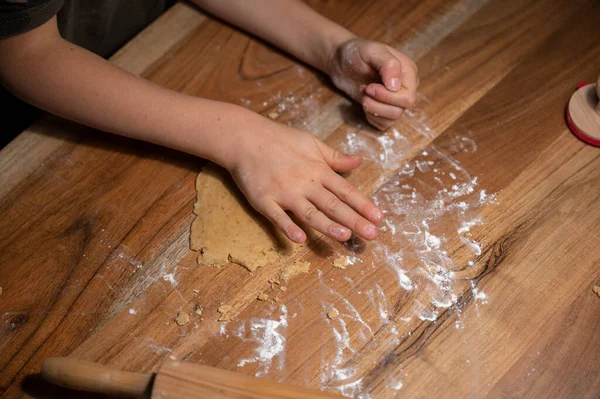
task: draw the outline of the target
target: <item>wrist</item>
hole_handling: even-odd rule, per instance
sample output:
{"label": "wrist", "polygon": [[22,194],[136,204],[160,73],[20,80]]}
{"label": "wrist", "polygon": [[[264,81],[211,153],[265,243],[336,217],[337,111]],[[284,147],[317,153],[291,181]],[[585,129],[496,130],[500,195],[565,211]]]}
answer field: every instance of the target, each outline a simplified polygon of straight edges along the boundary
{"label": "wrist", "polygon": [[338,53],[342,45],[350,41],[358,39],[358,37],[350,32],[343,29],[336,34],[328,35],[323,42],[323,48],[321,56],[321,66],[319,69],[331,77]]}
{"label": "wrist", "polygon": [[223,115],[217,119],[216,128],[210,132],[211,137],[206,140],[211,142],[207,149],[208,154],[202,157],[210,160],[226,169],[231,173],[238,169],[243,162],[250,149],[256,146],[259,140],[269,128],[268,123],[274,123],[260,115],[240,106],[228,104],[224,104]]}

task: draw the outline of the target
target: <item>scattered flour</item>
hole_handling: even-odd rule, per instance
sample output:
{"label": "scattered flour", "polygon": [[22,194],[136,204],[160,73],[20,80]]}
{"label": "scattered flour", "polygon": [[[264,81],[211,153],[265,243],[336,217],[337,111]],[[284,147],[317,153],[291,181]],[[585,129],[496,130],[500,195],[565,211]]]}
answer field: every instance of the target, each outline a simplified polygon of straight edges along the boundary
{"label": "scattered flour", "polygon": [[266,318],[254,318],[249,321],[249,329],[250,339],[256,342],[258,346],[254,349],[255,356],[242,359],[238,362],[238,367],[242,367],[247,364],[254,363],[259,363],[262,368],[254,374],[259,377],[268,373],[274,361],[277,361],[277,368],[279,371],[283,370],[285,359],[286,338],[284,334],[288,324],[288,311],[286,305],[281,305],[281,315],[278,320],[274,320]]}

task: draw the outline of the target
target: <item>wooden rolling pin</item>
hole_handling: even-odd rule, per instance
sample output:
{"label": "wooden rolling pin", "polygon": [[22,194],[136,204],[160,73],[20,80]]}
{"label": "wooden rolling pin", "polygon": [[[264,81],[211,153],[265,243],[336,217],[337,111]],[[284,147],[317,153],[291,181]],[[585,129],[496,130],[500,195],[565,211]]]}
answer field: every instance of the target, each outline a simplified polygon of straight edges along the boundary
{"label": "wooden rolling pin", "polygon": [[71,358],[46,358],[42,367],[42,377],[53,384],[75,390],[113,395],[121,397],[134,398],[172,399],[207,398],[282,398],[289,399],[312,398],[342,398],[334,394],[292,385],[284,384],[240,374],[203,365],[193,364],[180,361],[167,361],[156,374],[147,374],[118,371],[99,364]]}

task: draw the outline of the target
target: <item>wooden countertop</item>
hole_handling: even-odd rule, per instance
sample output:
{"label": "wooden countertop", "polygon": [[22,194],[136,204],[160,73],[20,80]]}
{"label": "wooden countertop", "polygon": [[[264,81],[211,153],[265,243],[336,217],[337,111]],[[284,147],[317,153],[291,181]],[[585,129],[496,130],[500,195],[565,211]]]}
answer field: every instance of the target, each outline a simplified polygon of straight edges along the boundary
{"label": "wooden countertop", "polygon": [[[166,358],[172,357],[358,397],[597,397],[600,387],[600,299],[591,289],[600,282],[600,151],[577,140],[566,127],[564,110],[579,81],[593,81],[600,71],[600,3],[592,0],[409,0],[313,1],[309,4],[359,35],[389,43],[417,60],[421,80],[417,108],[383,136],[367,127],[359,109],[334,91],[323,77],[262,43],[180,3],[111,58],[113,63],[164,86],[190,94],[242,104],[265,115],[276,112],[278,120],[309,130],[336,147],[360,152],[369,159],[348,178],[383,204],[391,221],[379,242],[348,248],[325,239],[299,258],[312,262],[311,272],[289,280],[278,304],[255,301],[258,292],[270,290],[267,280],[277,276],[278,267],[265,267],[252,275],[234,264],[220,269],[197,265],[188,243],[195,194],[194,181],[203,161],[176,152],[98,132],[48,116],[23,133],[0,152],[0,318],[0,392],[7,397],[66,395],[35,377],[45,357],[72,356],[138,372],[155,371]],[[360,259],[344,271],[330,266],[335,256],[348,254]],[[219,324],[216,309],[223,302],[234,307],[234,321]],[[193,322],[179,327],[173,320],[182,309],[190,314]],[[329,321],[326,312],[337,308],[339,318]],[[195,305],[204,307],[202,318],[192,312]]]}

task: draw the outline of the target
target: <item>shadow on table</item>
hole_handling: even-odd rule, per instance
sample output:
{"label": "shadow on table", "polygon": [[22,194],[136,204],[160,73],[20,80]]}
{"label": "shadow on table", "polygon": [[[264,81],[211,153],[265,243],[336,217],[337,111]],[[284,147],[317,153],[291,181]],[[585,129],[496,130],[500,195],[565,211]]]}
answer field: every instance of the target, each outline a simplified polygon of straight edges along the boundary
{"label": "shadow on table", "polygon": [[45,380],[38,373],[33,375],[29,375],[24,378],[21,388],[24,393],[24,398],[43,399],[50,399],[59,398],[63,399],[78,398],[84,397],[88,399],[103,399],[114,398],[114,396],[102,395],[103,394],[84,393],[82,392],[59,387]]}
{"label": "shadow on table", "polygon": [[58,139],[68,143],[97,148],[139,157],[157,160],[197,172],[207,161],[203,159],[186,153],[143,141],[101,131],[49,114],[44,114],[39,120],[31,126],[28,130],[42,136],[47,136],[53,139]]}

